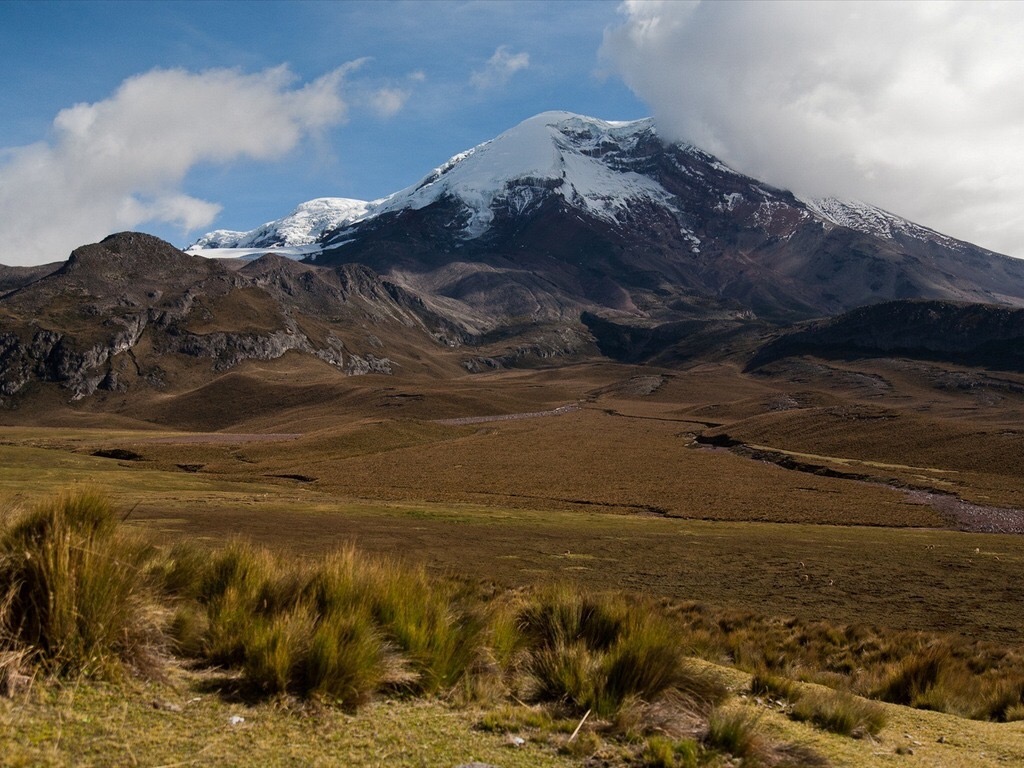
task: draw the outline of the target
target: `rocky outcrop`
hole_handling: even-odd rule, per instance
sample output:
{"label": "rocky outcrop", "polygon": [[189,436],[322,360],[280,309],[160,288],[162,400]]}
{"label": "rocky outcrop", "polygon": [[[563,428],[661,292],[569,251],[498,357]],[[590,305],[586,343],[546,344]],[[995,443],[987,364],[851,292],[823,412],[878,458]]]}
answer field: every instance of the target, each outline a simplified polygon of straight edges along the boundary
{"label": "rocky outcrop", "polygon": [[470,341],[472,336],[465,328],[428,306],[421,296],[390,281],[383,280],[377,273],[364,265],[347,263],[327,268],[296,262],[271,252],[240,269],[240,274],[290,308],[313,314],[335,315],[345,305],[357,306],[370,320],[380,323],[396,323],[425,332],[446,346],[454,347]]}
{"label": "rocky outcrop", "polygon": [[475,340],[474,355],[461,361],[463,368],[472,373],[505,368],[526,368],[551,364],[556,361],[566,362],[600,354],[586,328],[565,327],[553,325],[516,329],[505,338],[500,334]]}
{"label": "rocky outcrop", "polygon": [[168,337],[164,351],[177,353],[199,358],[210,358],[213,362],[212,368],[216,372],[225,371],[247,360],[271,360],[279,358],[291,350],[312,355],[350,375],[359,375],[371,372],[391,373],[391,360],[370,355],[363,357],[346,353],[343,342],[331,336],[325,346],[317,347],[303,334],[290,329],[264,334],[225,333],[195,334],[191,333]]}
{"label": "rocky outcrop", "polygon": [[77,400],[94,393],[98,388],[115,389],[116,383],[107,364],[113,357],[134,347],[146,326],[145,316],[138,316],[126,322],[122,321],[125,327],[104,341],[81,347],[69,335],[49,330],[37,330],[27,342],[16,333],[0,333],[0,394],[7,396],[15,395],[32,380],[58,383],[72,393],[72,399]]}

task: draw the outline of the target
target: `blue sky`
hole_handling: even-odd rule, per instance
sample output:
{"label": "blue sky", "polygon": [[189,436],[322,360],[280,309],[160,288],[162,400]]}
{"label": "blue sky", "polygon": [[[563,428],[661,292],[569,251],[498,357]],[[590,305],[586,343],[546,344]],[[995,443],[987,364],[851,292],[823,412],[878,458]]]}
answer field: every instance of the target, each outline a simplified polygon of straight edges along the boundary
{"label": "blue sky", "polygon": [[862,199],[945,233],[1024,258],[1024,2],[707,2],[684,0],[313,2],[0,2],[0,264],[22,264],[61,260],[76,246],[121,229],[147,230],[181,246],[213,228],[246,229],[285,215],[300,202],[322,196],[374,199],[413,183],[441,162],[542,111],[559,108],[617,121],[653,116],[664,139],[692,141],[745,173],[805,195]]}
{"label": "blue sky", "polygon": [[[340,93],[347,105],[345,120],[305,139],[280,157],[257,161],[242,157],[226,162],[198,162],[190,167],[181,189],[188,195],[223,206],[209,227],[247,229],[283,215],[300,202],[322,195],[374,199],[413,183],[451,155],[488,139],[537,112],[561,108],[615,120],[644,117],[648,110],[614,74],[602,74],[598,53],[605,28],[617,22],[616,2],[378,2],[137,2],[0,2],[0,111],[0,147],[19,147],[51,137],[55,115],[74,104],[107,100],[126,79],[157,68],[184,68],[193,72],[232,67],[251,74],[287,64],[298,87],[350,62],[363,62],[346,76]],[[526,63],[505,78],[480,79],[498,48]],[[150,220],[145,228],[180,245],[191,235],[175,224]],[[394,114],[382,113],[372,97],[384,89],[405,100]],[[190,114],[181,119],[204,120],[203,114]]]}

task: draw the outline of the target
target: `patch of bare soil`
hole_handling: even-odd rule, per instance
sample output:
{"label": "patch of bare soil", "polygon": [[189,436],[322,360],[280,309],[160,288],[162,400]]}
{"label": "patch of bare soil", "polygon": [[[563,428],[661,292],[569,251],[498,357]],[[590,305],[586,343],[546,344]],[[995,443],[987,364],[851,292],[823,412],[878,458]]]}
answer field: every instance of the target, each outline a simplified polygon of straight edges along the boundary
{"label": "patch of bare soil", "polygon": [[970,532],[991,533],[1024,534],[1024,510],[1013,508],[992,507],[969,503],[949,493],[938,493],[921,490],[906,490],[906,496],[909,501],[929,506],[939,512],[949,516],[959,530]]}

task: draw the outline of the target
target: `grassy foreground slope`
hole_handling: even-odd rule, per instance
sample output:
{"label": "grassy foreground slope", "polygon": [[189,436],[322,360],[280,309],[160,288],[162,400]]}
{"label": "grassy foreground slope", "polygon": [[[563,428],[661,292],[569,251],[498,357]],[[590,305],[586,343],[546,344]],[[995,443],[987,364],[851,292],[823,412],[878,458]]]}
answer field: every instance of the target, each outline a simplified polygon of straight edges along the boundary
{"label": "grassy foreground slope", "polygon": [[[937,673],[919,673],[915,640],[890,633],[789,623],[758,627],[756,618],[721,614],[709,624],[693,621],[695,606],[675,607],[616,593],[602,595],[565,586],[506,592],[430,577],[425,570],[345,551],[299,563],[241,542],[207,551],[180,544],[156,548],[118,524],[118,515],[101,497],[73,494],[5,519],[0,536],[0,680],[8,698],[0,698],[0,741],[6,765],[250,764],[256,754],[262,764],[457,765],[483,760],[499,765],[634,765],[653,766],[996,765],[1024,760],[1024,661],[1004,651],[991,657],[993,677],[981,671],[982,657],[971,651],[971,664],[956,666],[957,645],[923,637]],[[977,686],[973,701],[1005,702],[972,716],[1016,721],[984,723],[869,701],[846,691],[827,656],[796,656],[785,662],[787,636],[813,651],[829,643],[890,646],[871,664],[869,679],[845,681],[877,698],[918,706],[954,706],[966,687]],[[747,628],[763,642],[753,675],[687,654],[751,665],[729,632]],[[830,682],[829,688],[798,681],[810,677]]]}
{"label": "grassy foreground slope", "polygon": [[[355,715],[333,710],[304,714],[273,703],[250,705],[227,701],[204,691],[200,682],[179,678],[172,684],[136,684],[131,687],[85,684],[44,692],[39,689],[28,699],[0,699],[0,745],[5,766],[211,765],[244,766],[256,759],[263,765],[339,765],[415,768],[426,766],[448,768],[475,761],[511,768],[583,765],[588,755],[558,754],[557,737],[525,724],[506,733],[483,729],[487,711],[453,707],[439,701],[387,701],[370,704]],[[871,741],[852,739],[791,720],[778,709],[737,697],[729,706],[759,717],[759,730],[769,738],[806,744],[839,767],[893,766],[967,768],[999,768],[1024,762],[1024,726],[1020,723],[986,723],[886,704],[887,726]],[[740,692],[747,682],[743,672],[729,672],[730,684]],[[530,722],[529,711],[520,711],[518,722]],[[524,740],[522,747],[510,746],[515,735]],[[244,717],[244,723],[231,725],[231,717]],[[160,707],[182,706],[181,713]]]}
{"label": "grassy foreground slope", "polygon": [[[108,502],[90,493],[61,497],[5,522],[0,534],[0,667],[5,691],[13,697],[36,697],[13,724],[15,758],[33,760],[25,750],[41,739],[59,759],[63,722],[84,723],[96,749],[89,699],[102,692],[97,683],[129,685],[132,678],[167,679],[178,663],[191,665],[193,688],[239,704],[275,703],[297,715],[336,710],[353,713],[375,699],[448,701],[482,705],[529,701],[532,727],[546,731],[543,742],[573,756],[603,753],[616,764],[647,762],[646,754],[660,748],[673,766],[677,751],[688,765],[730,754],[792,764],[791,755],[822,763],[812,751],[759,739],[754,745],[753,725],[733,721],[724,732],[719,706],[729,694],[721,682],[686,659],[668,620],[650,606],[615,596],[591,596],[565,586],[519,595],[479,594],[416,569],[344,550],[303,566],[241,542],[208,553],[182,544],[162,551],[121,529]],[[341,763],[364,764],[358,740],[321,744],[304,761],[315,763],[334,748]],[[432,737],[414,733],[423,764],[454,758],[452,745],[435,747]],[[181,703],[155,699],[154,709],[179,715],[202,695]],[[479,725],[488,732],[507,731],[510,723],[500,715],[488,715]],[[305,759],[268,746],[271,763]],[[101,747],[95,754],[100,763],[116,763],[115,749]],[[581,721],[568,738],[557,737],[565,718]],[[48,702],[43,696],[61,682],[73,684]],[[374,736],[372,750],[389,749],[391,739]],[[40,693],[33,692],[33,678],[50,681]],[[244,715],[230,715],[228,726],[244,726]],[[594,716],[583,738],[575,741],[590,714]],[[58,695],[72,690],[66,712]],[[122,728],[128,719],[128,702],[122,711]],[[526,742],[520,736],[512,745],[521,750]],[[57,732],[44,727],[57,718]],[[133,756],[131,738],[122,747]],[[73,700],[84,689],[82,705]],[[30,713],[42,712],[42,724]]]}
{"label": "grassy foreground slope", "polygon": [[[388,701],[371,704],[355,715],[332,709],[312,714],[291,711],[276,704],[245,705],[229,702],[179,681],[178,687],[136,686],[128,689],[90,684],[42,694],[32,702],[0,700],[0,743],[5,765],[21,766],[208,765],[242,766],[255,764],[271,766],[303,765],[400,766],[453,766],[477,761],[514,768],[578,766],[580,759],[558,754],[556,748],[526,740],[522,747],[511,747],[507,735],[479,730],[480,711],[453,708],[438,701]],[[183,707],[181,712],[157,708],[154,703]],[[245,722],[233,725],[232,717],[243,717]]]}

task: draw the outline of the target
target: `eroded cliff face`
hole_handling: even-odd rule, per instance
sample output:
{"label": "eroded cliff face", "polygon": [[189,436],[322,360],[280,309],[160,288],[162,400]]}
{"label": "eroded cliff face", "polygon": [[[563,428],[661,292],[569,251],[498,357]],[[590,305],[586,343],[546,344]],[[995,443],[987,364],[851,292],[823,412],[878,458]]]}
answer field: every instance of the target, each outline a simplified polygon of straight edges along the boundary
{"label": "eroded cliff face", "polygon": [[0,393],[6,396],[15,395],[31,381],[56,382],[70,391],[75,401],[93,393],[99,388],[115,389],[119,386],[109,363],[117,355],[131,351],[140,339],[146,325],[144,317],[134,317],[121,332],[116,332],[106,340],[85,346],[78,345],[74,339],[65,334],[49,330],[38,330],[27,340],[12,332],[0,334]]}
{"label": "eroded cliff face", "polygon": [[275,360],[290,352],[311,356],[347,375],[392,372],[394,364],[381,337],[388,327],[401,326],[403,333],[417,333],[427,343],[448,347],[461,344],[466,333],[429,309],[416,295],[383,281],[367,267],[314,268],[269,255],[238,270],[184,253],[149,235],[122,233],[77,250],[62,268],[0,297],[0,396],[8,403],[36,382],[57,384],[76,401],[100,391],[121,391],[140,386],[161,389],[168,385],[169,370],[185,368],[214,375],[250,360]]}
{"label": "eroded cliff face", "polygon": [[[328,336],[325,344],[317,345],[294,326],[266,333],[215,332],[202,334],[181,331],[176,325],[168,326],[161,322],[149,323],[144,315],[128,318],[127,328],[93,344],[83,345],[72,335],[40,329],[26,339],[14,332],[0,333],[0,394],[8,397],[17,394],[33,380],[56,383],[69,391],[73,400],[79,400],[100,390],[123,391],[130,386],[128,378],[115,368],[114,359],[125,353],[132,361],[137,373],[143,373],[133,352],[147,329],[154,338],[152,348],[159,355],[176,354],[208,361],[212,372],[223,372],[247,360],[274,360],[292,350],[311,355],[349,375],[372,373],[392,374],[392,362],[384,355],[348,353],[343,341],[335,336]],[[144,377],[150,386],[160,387],[164,383],[158,366],[151,366],[151,371]]]}

